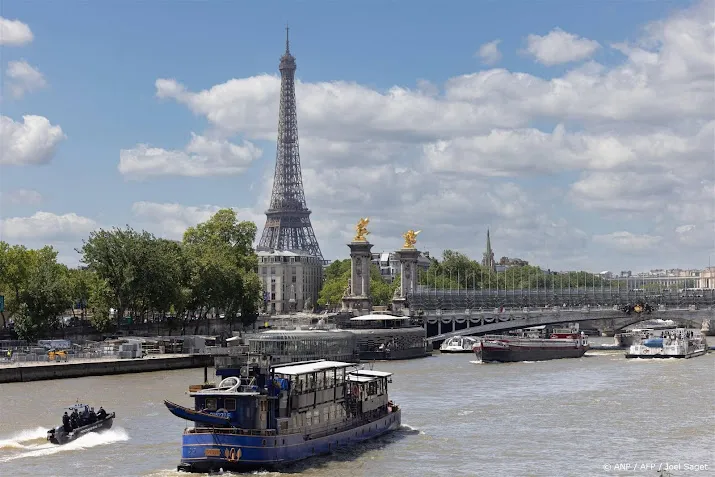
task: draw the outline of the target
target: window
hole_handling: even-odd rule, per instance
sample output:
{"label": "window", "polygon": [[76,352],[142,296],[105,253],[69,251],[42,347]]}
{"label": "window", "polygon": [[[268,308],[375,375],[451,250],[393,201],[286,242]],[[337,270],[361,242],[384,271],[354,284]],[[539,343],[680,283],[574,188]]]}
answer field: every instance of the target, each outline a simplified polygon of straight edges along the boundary
{"label": "window", "polygon": [[216,398],[206,398],[205,403],[205,409],[211,411],[215,411],[217,408],[217,402]]}
{"label": "window", "polygon": [[226,411],[235,411],[236,409],[236,400],[232,398],[229,398],[225,399],[225,407]]}
{"label": "window", "polygon": [[293,275],[292,278],[292,283],[296,283],[296,277],[297,279],[296,275]]}
{"label": "window", "polygon": [[275,267],[270,267],[270,273],[271,275],[275,275]]}

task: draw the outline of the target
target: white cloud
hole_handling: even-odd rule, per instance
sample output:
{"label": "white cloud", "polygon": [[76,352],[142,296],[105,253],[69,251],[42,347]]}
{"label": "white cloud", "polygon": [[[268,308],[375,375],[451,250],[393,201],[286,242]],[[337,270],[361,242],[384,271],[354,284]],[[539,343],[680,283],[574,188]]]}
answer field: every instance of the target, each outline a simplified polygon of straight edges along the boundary
{"label": "white cloud", "polygon": [[502,55],[498,47],[501,41],[502,40],[498,39],[481,45],[476,54],[481,59],[483,63],[488,65],[492,65],[498,62],[502,57]]}
{"label": "white cloud", "polygon": [[[219,210],[226,207],[213,205],[187,206],[176,203],[159,203],[142,201],[133,204],[132,209],[133,214],[146,230],[150,231],[162,237],[177,240],[181,240],[186,229],[199,223],[206,221]],[[256,225],[261,226],[260,220],[264,217],[250,210],[235,208],[239,220],[258,221]]]}
{"label": "white cloud", "polygon": [[36,165],[49,163],[55,153],[60,142],[66,138],[60,126],[52,126],[48,119],[42,116],[30,115],[24,115],[22,124],[6,116],[0,116],[0,165]]}
{"label": "white cloud", "polygon": [[1,17],[0,18],[0,45],[15,46],[20,46],[29,43],[33,40],[33,35],[28,25],[18,20],[11,20]]}
{"label": "white cloud", "polygon": [[92,219],[73,213],[59,215],[48,212],[40,211],[29,217],[13,217],[0,220],[0,239],[17,242],[41,242],[45,243],[56,242],[77,242],[89,235],[89,233],[98,228],[98,224]]}
{"label": "white cloud", "polygon": [[23,60],[21,61],[9,61],[6,75],[9,81],[8,85],[12,94],[16,98],[21,98],[26,93],[35,91],[43,88],[47,86],[47,82],[41,72]]}
{"label": "white cloud", "polygon": [[169,150],[158,148],[154,148],[141,144],[132,149],[120,150],[120,157],[119,168],[120,173],[130,178],[136,178],[140,179],[152,176],[180,176],[201,177],[239,174],[245,171],[253,161],[261,156],[262,152],[259,148],[250,142],[245,141],[240,146],[225,140],[212,139],[192,133],[192,139],[184,150]]}
{"label": "white cloud", "polygon": [[652,253],[655,248],[663,241],[663,237],[644,234],[636,234],[625,231],[612,232],[614,233],[593,236],[596,242],[625,253]]}
{"label": "white cloud", "polygon": [[600,45],[597,41],[592,40],[570,33],[566,32],[559,28],[555,28],[547,34],[543,36],[531,34],[527,37],[527,51],[539,62],[547,66],[583,60],[593,55]]}
{"label": "white cloud", "polygon": [[17,189],[13,190],[7,191],[0,193],[0,205],[39,205],[43,200],[42,194],[36,190],[24,189]]}
{"label": "white cloud", "polygon": [[[371,216],[371,239],[386,241],[375,249],[400,247],[400,235],[408,228],[422,228],[418,246],[435,252],[452,247],[480,258],[488,225],[498,254],[528,257],[552,268],[590,266],[596,271],[626,263],[668,260],[694,267],[705,251],[715,248],[707,235],[715,215],[710,206],[715,200],[713,157],[715,94],[715,56],[711,1],[706,1],[646,27],[636,42],[616,44],[624,56],[613,66],[588,61],[551,78],[498,68],[452,77],[441,86],[418,80],[415,89],[399,85],[382,91],[348,81],[309,83],[296,81],[304,186],[316,234],[326,257],[344,256],[354,223],[360,216]],[[231,80],[194,92],[175,79],[156,80],[156,96],[178,102],[209,121],[211,133],[229,137],[234,134],[252,140],[275,140],[280,83],[277,75],[262,75]],[[599,47],[596,42],[557,30],[532,42],[539,60],[552,64],[588,58]],[[260,229],[270,193],[270,177],[253,209]],[[642,247],[657,242],[661,256],[630,255],[630,243]]]}

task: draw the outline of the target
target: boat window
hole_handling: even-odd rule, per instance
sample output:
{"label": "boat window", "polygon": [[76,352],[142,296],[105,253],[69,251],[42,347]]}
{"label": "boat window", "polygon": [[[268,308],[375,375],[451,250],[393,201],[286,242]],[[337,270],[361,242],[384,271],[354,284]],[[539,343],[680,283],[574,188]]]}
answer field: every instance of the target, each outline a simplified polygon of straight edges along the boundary
{"label": "boat window", "polygon": [[236,400],[232,398],[229,398],[225,399],[225,407],[226,411],[235,411],[236,409]]}
{"label": "boat window", "polygon": [[206,398],[205,403],[205,409],[211,411],[215,411],[217,408],[217,402],[216,398]]}

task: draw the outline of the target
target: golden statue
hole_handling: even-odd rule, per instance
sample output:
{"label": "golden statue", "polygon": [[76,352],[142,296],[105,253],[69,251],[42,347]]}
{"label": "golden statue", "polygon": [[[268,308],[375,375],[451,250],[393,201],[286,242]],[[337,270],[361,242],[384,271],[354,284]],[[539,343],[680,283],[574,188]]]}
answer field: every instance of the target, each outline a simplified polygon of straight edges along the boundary
{"label": "golden statue", "polygon": [[355,228],[356,234],[353,240],[355,242],[366,242],[366,236],[370,233],[367,229],[367,225],[369,224],[369,218],[361,218],[357,224]]}
{"label": "golden statue", "polygon": [[403,249],[414,249],[415,244],[417,240],[416,238],[417,236],[421,231],[408,230],[404,235],[403,233],[403,237],[405,240],[405,242],[403,246]]}

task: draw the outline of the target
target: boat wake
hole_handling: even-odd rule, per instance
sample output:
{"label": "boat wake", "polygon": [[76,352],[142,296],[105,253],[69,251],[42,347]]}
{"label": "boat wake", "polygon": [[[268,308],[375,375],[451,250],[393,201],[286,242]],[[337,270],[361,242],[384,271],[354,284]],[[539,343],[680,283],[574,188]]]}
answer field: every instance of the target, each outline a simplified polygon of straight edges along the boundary
{"label": "boat wake", "polygon": [[47,429],[40,427],[38,427],[33,430],[29,429],[20,431],[8,438],[4,439],[0,439],[0,449],[24,449],[32,447],[30,443],[33,441],[41,440],[46,442]]}
{"label": "boat wake", "polygon": [[[46,442],[42,444],[36,443],[31,445],[31,441],[36,441],[40,439],[46,439],[47,429],[41,428],[29,431],[22,431],[12,438],[7,440],[0,441],[0,449],[5,442],[5,448],[12,448],[21,449],[25,452],[0,457],[0,463],[6,462],[18,459],[33,457],[47,456],[63,452],[69,452],[129,440],[129,436],[124,429],[119,428],[97,433],[95,432],[86,434],[71,442],[64,445],[57,445]],[[26,446],[24,443],[30,443]]]}
{"label": "boat wake", "polygon": [[418,434],[425,435],[424,431],[414,427],[407,424],[403,424],[397,429],[396,430],[397,432],[401,432],[405,434]]}

